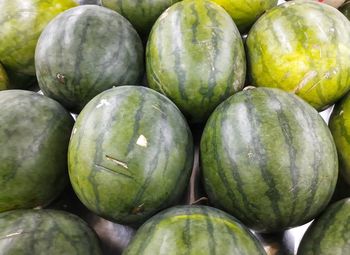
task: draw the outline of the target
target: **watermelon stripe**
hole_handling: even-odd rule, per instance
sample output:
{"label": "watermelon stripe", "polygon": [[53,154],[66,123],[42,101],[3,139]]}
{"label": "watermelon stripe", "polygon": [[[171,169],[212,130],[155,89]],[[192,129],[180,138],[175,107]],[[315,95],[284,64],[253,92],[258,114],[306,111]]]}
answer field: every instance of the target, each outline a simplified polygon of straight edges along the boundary
{"label": "watermelon stripe", "polygon": [[[185,227],[183,231],[182,237],[182,241],[185,245],[189,255],[190,253],[191,255],[191,231],[191,221],[190,217],[186,217]],[[190,213],[190,209],[188,207],[187,212],[188,213]]]}
{"label": "watermelon stripe", "polygon": [[216,255],[216,249],[217,243],[215,242],[214,231],[213,221],[211,219],[207,207],[202,207],[201,210],[202,214],[206,216],[205,218],[207,230],[209,238],[208,241],[209,253],[212,255]]}
{"label": "watermelon stripe", "polygon": [[272,209],[274,213],[273,217],[277,219],[282,219],[282,215],[279,207],[278,202],[281,198],[280,192],[277,188],[275,180],[271,178],[267,164],[266,151],[264,145],[261,143],[258,131],[259,129],[259,124],[262,120],[259,118],[259,114],[255,112],[257,110],[254,106],[253,100],[251,95],[248,93],[245,102],[245,104],[248,110],[248,119],[252,126],[252,144],[253,150],[256,156],[259,160],[258,164],[261,170],[262,177],[268,188],[266,195],[269,197]]}
{"label": "watermelon stripe", "polygon": [[[216,64],[218,60],[218,56],[220,56],[220,51],[218,43],[221,40],[223,40],[222,31],[218,29],[213,31],[211,39],[211,47],[213,47],[213,52],[211,56],[210,54],[210,63],[212,63],[212,66],[208,77],[207,86],[208,84],[207,92],[205,96],[202,100],[207,100],[211,101],[213,96],[214,96],[214,90],[217,82],[217,78],[216,76],[218,72],[215,68],[215,64]],[[210,2],[206,2],[205,5],[204,5],[207,11],[207,14],[209,18],[212,23],[211,26],[215,28],[216,24],[220,24],[220,22],[217,16],[217,11],[212,8],[212,4]],[[234,62],[236,62],[237,55],[233,55],[235,56]]]}
{"label": "watermelon stripe", "polygon": [[138,104],[138,108],[135,115],[134,120],[133,131],[132,136],[128,145],[127,150],[127,154],[128,154],[133,150],[139,135],[140,123],[144,115],[143,110],[143,109],[145,102],[145,91],[140,91],[140,98],[139,96],[140,103]]}
{"label": "watermelon stripe", "polygon": [[289,123],[288,117],[283,113],[283,107],[281,103],[275,95],[275,94],[268,90],[263,91],[271,98],[271,103],[273,101],[277,103],[278,107],[276,110],[276,114],[281,127],[282,134],[288,149],[289,160],[290,164],[290,171],[292,184],[292,188],[288,191],[292,193],[293,198],[292,199],[293,201],[291,209],[291,213],[290,217],[291,221],[294,217],[294,213],[296,208],[296,203],[299,193],[299,189],[298,185],[300,174],[300,170],[296,163],[296,148],[292,145],[296,143],[293,140],[293,134],[291,133],[292,127]]}
{"label": "watermelon stripe", "polygon": [[[214,148],[214,156],[218,170],[218,174],[221,181],[226,188],[228,197],[233,205],[235,204],[236,200],[236,195],[232,189],[231,186],[228,181],[228,177],[227,177],[223,167],[221,157],[222,157],[219,152],[216,148],[218,148],[218,141],[214,138],[211,145],[205,145]],[[217,129],[216,127],[217,119],[211,122],[212,128],[214,131],[214,136],[217,137]],[[244,206],[248,208],[249,202],[244,198],[246,197],[243,192],[241,196],[244,201]],[[243,214],[243,212],[238,209],[238,213]],[[211,189],[215,189],[215,187],[210,187]],[[235,179],[234,179],[237,183],[239,181]]]}
{"label": "watermelon stripe", "polygon": [[[173,53],[175,62],[174,63],[174,69],[177,70],[176,73],[176,77],[177,77],[179,93],[182,99],[184,100],[188,100],[188,97],[185,90],[186,86],[186,78],[187,74],[186,71],[183,66],[183,62],[181,56],[182,47],[181,42],[180,40],[175,40],[174,43],[174,49]],[[182,15],[183,5],[178,5],[178,6],[177,10],[178,14],[175,18],[175,24],[174,28],[182,28],[182,22],[181,24],[182,19]],[[176,36],[181,37],[181,33],[177,33]]]}
{"label": "watermelon stripe", "polygon": [[[306,206],[303,212],[300,216],[300,218],[303,217],[309,218],[311,215],[311,208],[314,203],[314,200],[318,189],[321,188],[323,189],[325,187],[319,187],[318,182],[319,184],[319,174],[320,174],[319,170],[321,166],[321,162],[323,153],[324,153],[322,144],[316,143],[313,146],[314,151],[313,156],[313,162],[312,166],[313,172],[313,176],[310,188],[309,195],[306,200]],[[299,105],[299,109],[303,112],[303,116],[310,130],[316,130],[317,126],[316,128],[314,121],[307,112],[307,108],[306,105]],[[318,139],[316,133],[312,132],[311,131],[309,135],[313,138],[311,139],[315,141]],[[293,97],[293,98],[290,99],[297,103],[297,99]],[[295,222],[299,221],[301,219],[296,219]],[[326,201],[330,199],[330,197],[326,199]],[[331,193],[330,191],[330,196],[331,196],[332,191]]]}

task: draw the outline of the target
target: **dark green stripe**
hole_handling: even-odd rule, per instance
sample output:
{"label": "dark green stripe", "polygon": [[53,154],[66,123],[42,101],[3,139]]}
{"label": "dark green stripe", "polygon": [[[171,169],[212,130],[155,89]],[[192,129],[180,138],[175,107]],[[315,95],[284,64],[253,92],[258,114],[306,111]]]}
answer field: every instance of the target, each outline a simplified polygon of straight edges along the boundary
{"label": "dark green stripe", "polygon": [[[174,67],[174,71],[176,74],[178,81],[179,86],[178,87],[179,91],[179,95],[180,95],[182,100],[188,100],[188,97],[186,93],[186,75],[187,77],[186,70],[182,66],[181,54],[183,45],[176,44],[178,40],[175,40],[174,45],[174,47],[173,54],[175,58]],[[176,18],[174,26],[176,28],[182,28],[183,14],[184,5],[180,4],[178,4],[177,6],[176,4],[177,11],[176,9],[177,13]]]}
{"label": "dark green stripe", "polygon": [[270,202],[274,215],[270,215],[275,218],[277,223],[282,219],[283,219],[280,208],[279,209],[278,201],[280,201],[281,197],[280,191],[278,189],[275,181],[269,172],[269,169],[267,163],[267,154],[264,146],[261,142],[259,135],[260,128],[259,123],[264,123],[259,117],[259,111],[252,100],[253,98],[249,90],[246,94],[245,104],[248,110],[248,120],[252,127],[252,141],[251,145],[252,145],[254,151],[254,155],[256,155],[256,160],[261,170],[261,174],[263,178],[263,180],[266,184],[269,190],[265,194],[269,198]]}
{"label": "dark green stripe", "polygon": [[[294,119],[290,120],[288,118],[284,112],[284,110],[290,111],[290,109],[284,109],[281,102],[271,90],[266,89],[262,91],[264,91],[267,95],[270,100],[271,98],[271,103],[276,102],[280,108],[276,109],[276,108],[273,109],[276,113],[281,129],[282,134],[284,138],[285,144],[287,148],[289,157],[290,166],[289,170],[292,178],[292,188],[288,190],[292,193],[293,198],[292,201],[292,205],[290,213],[290,222],[292,222],[294,218],[294,215],[298,198],[299,190],[299,185],[300,170],[296,163],[297,157],[296,158],[297,151],[294,145],[294,140],[292,132],[292,128],[289,124],[290,121],[294,121]],[[286,96],[285,99],[289,99],[289,96]]]}
{"label": "dark green stripe", "polygon": [[210,212],[209,212],[207,207],[201,207],[202,209],[203,215],[205,215],[206,226],[208,235],[209,235],[208,242],[209,254],[214,255],[216,255],[216,247],[217,245],[215,239],[216,239],[214,235],[214,226],[210,217]]}
{"label": "dark green stripe", "polygon": [[[211,119],[208,123],[209,124],[208,129],[209,129],[213,130],[213,134],[212,143],[211,147],[212,147],[214,153],[213,158],[216,162],[217,167],[218,171],[217,172],[221,181],[225,188],[227,193],[226,196],[231,202],[231,205],[238,214],[243,216],[245,213],[243,210],[236,206],[236,199],[237,199],[234,191],[233,191],[231,186],[226,175],[226,172],[222,165],[221,153],[218,150],[219,147],[217,139],[220,139],[218,133],[218,129],[217,125],[219,125],[218,121],[220,118],[219,114],[215,115],[215,119]],[[212,185],[206,185],[206,187],[214,191],[211,191],[207,192],[208,194],[213,193],[215,194],[215,187],[212,187]],[[230,104],[226,103],[220,106],[223,110],[228,109],[229,105]],[[228,209],[231,206],[227,206]],[[205,146],[209,146],[211,145],[207,145]],[[216,200],[219,198],[215,198]],[[221,203],[219,202],[219,204],[223,204]],[[211,171],[211,169],[208,170]],[[210,184],[212,183],[207,183]]]}

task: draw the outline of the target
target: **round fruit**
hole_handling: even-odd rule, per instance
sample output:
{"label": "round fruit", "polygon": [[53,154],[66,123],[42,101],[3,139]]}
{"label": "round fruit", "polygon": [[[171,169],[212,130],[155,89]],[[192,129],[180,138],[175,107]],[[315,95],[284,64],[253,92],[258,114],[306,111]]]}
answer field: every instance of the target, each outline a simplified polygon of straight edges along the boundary
{"label": "round fruit", "polygon": [[137,232],[134,238],[122,255],[175,255],[192,254],[211,255],[216,254],[245,255],[262,255],[266,254],[260,243],[247,228],[231,216],[217,209],[204,206],[178,206],[169,209],[158,214],[147,221]]}
{"label": "round fruit", "polygon": [[348,184],[350,184],[350,94],[349,94],[336,104],[329,121],[329,126],[333,136],[337,149],[339,155],[340,171],[343,176]]}
{"label": "round fruit", "polygon": [[190,175],[193,162],[193,145],[192,136],[184,117],[172,102],[162,95],[150,89],[137,86],[122,86],[105,91],[89,102],[77,119],[70,142],[68,155],[69,173],[72,185],[79,198],[90,210],[103,217],[122,223],[140,223],[158,211],[174,203],[182,194],[186,187]]}
{"label": "round fruit", "polygon": [[73,0],[0,0],[0,61],[5,67],[24,74],[35,75],[34,58],[35,48],[38,39],[42,31],[49,22],[52,19],[58,14],[67,9],[68,9],[77,5]]}
{"label": "round fruit", "polygon": [[94,232],[89,228],[85,222],[76,216],[62,211],[48,210],[14,210],[16,211],[5,212],[0,214],[0,248],[1,254],[5,254],[10,255],[14,254],[29,255],[47,255],[45,254],[56,255],[66,254],[73,255],[102,255],[99,245],[99,242]]}
{"label": "round fruit", "polygon": [[0,65],[0,90],[5,90],[9,88],[9,79],[7,74],[5,70],[1,64]]}
{"label": "round fruit", "polygon": [[204,122],[217,105],[229,96],[243,88],[246,70],[245,55],[241,36],[230,16],[219,5],[207,0],[200,1],[186,0],[173,5],[162,14],[153,27],[147,46],[146,58],[147,76],[150,87],[164,94],[172,100],[192,123]]}
{"label": "round fruit", "polygon": [[234,21],[238,28],[241,33],[247,32],[249,29],[262,14],[269,9],[277,5],[278,0],[212,0],[224,8],[230,15]]}
{"label": "round fruit", "polygon": [[70,115],[63,107],[53,100],[33,92],[17,90],[0,91],[0,138],[0,176],[0,212],[3,211],[21,208],[32,208],[45,205],[54,199],[63,189],[67,182],[67,154],[69,139],[74,121]]}
{"label": "round fruit", "polygon": [[331,205],[325,211],[319,218],[315,220],[304,235],[300,244],[297,255],[344,255],[349,253],[350,245],[350,227],[349,223],[350,207],[350,199],[348,198]]}
{"label": "round fruit", "polygon": [[48,25],[40,36],[36,50],[35,59],[36,72],[40,87],[44,94],[60,102],[71,111],[78,112],[95,96],[101,92],[114,86],[130,84],[137,84],[144,72],[143,61],[143,46],[140,38],[129,22],[119,14],[111,10],[95,5],[83,5],[66,11],[59,15]]}
{"label": "round fruit", "polygon": [[238,93],[227,100],[218,107],[207,122],[201,141],[201,162],[206,190],[209,196],[210,201],[231,213],[249,227],[257,231],[266,232],[275,232],[303,224],[314,218],[328,203],[334,191],[338,174],[338,163],[336,149],[329,129],[319,114],[312,107],[296,96],[277,89],[257,88]]}
{"label": "round fruit", "polygon": [[142,36],[146,37],[149,33],[154,23],[161,14],[165,10],[170,6],[176,2],[181,0],[151,0],[153,1],[143,0],[101,0],[103,6],[111,9],[116,11],[128,19],[135,28]]}
{"label": "round fruit", "polygon": [[336,9],[328,5],[310,1],[295,0],[281,5],[269,11],[258,20],[250,31],[247,40],[248,57],[250,65],[250,73],[253,85],[265,87],[276,87],[297,94],[318,110],[324,109],[331,105],[345,94],[350,88],[350,22]]}

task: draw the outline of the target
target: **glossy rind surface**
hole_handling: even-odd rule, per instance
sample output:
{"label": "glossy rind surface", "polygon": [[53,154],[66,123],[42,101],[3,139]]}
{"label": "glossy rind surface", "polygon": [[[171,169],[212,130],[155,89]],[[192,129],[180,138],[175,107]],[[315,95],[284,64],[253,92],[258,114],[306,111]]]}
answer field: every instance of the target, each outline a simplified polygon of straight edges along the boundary
{"label": "glossy rind surface", "polygon": [[185,0],[173,5],[165,11],[157,21],[152,29],[147,45],[146,58],[147,79],[150,87],[169,97],[192,123],[205,122],[209,115],[221,101],[243,88],[246,71],[245,55],[242,40],[240,34],[231,18],[223,8],[208,0],[201,1]]}
{"label": "glossy rind surface", "polygon": [[77,5],[73,0],[0,0],[0,61],[5,67],[17,72],[29,75],[35,75],[34,58],[36,44],[41,33],[45,27],[55,16],[64,11]]}
{"label": "glossy rind surface", "polygon": [[73,112],[79,112],[89,100],[101,92],[114,86],[137,84],[141,79],[144,71],[143,60],[143,46],[138,34],[127,20],[119,14],[106,8],[95,5],[83,5],[69,10],[59,15],[48,25],[40,36],[36,50],[35,59],[36,72],[40,88],[46,95],[56,100]]}
{"label": "glossy rind surface", "polygon": [[261,88],[255,88],[238,93],[227,100],[218,107],[211,116],[206,125],[201,140],[201,162],[205,187],[210,200],[215,205],[226,210],[236,217],[249,227],[260,232],[277,232],[306,223],[322,211],[329,201],[334,191],[338,174],[338,163],[337,154],[333,139],[326,124],[317,112],[312,107],[296,96],[277,89]]}
{"label": "glossy rind surface", "polygon": [[69,140],[74,121],[70,115],[63,107],[53,100],[33,92],[18,90],[7,90],[0,92],[0,169],[0,212],[10,210],[22,208],[32,208],[46,205],[59,195],[67,183],[68,178],[67,173],[67,153]]}
{"label": "glossy rind surface", "polygon": [[123,253],[123,255],[199,255],[227,254],[234,255],[264,255],[266,254],[260,243],[247,228],[231,216],[215,208],[204,206],[177,206],[162,212],[153,217],[144,224],[137,232],[134,238]]}
{"label": "glossy rind surface", "polygon": [[350,246],[350,200],[348,198],[337,202],[328,207],[319,218],[314,221],[305,233],[298,249],[298,255],[344,255],[349,254]]}
{"label": "glossy rind surface", "polygon": [[75,255],[102,255],[99,245],[99,242],[95,234],[83,220],[72,214],[61,211],[49,210],[14,210],[16,211],[5,212],[0,214],[0,255],[60,255],[64,254]]}
{"label": "glossy rind surface", "polygon": [[70,142],[68,156],[70,180],[76,193],[81,201],[91,210],[101,216],[120,223],[140,223],[160,210],[169,206],[178,200],[185,190],[190,176],[193,163],[193,144],[191,132],[182,114],[171,101],[162,95],[148,88],[136,86],[122,86],[105,91],[96,97],[86,106],[77,119]]}
{"label": "glossy rind surface", "polygon": [[264,87],[276,87],[298,95],[318,110],[323,110],[341,98],[350,88],[350,43],[350,21],[336,9],[328,5],[310,1],[295,0],[281,5],[270,10],[257,21],[250,31],[247,40],[247,52],[252,85]]}

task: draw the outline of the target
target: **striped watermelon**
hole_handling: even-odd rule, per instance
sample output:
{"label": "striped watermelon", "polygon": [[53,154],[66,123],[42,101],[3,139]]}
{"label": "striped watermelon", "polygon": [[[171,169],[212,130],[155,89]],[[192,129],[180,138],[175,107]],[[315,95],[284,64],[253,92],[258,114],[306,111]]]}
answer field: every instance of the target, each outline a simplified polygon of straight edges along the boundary
{"label": "striped watermelon", "polygon": [[204,206],[177,206],[169,209],[158,214],[147,221],[137,232],[134,238],[122,255],[176,255],[191,254],[212,255],[216,254],[245,255],[262,255],[266,254],[260,243],[247,228],[231,216],[217,209]]}
{"label": "striped watermelon", "polygon": [[0,90],[4,90],[8,89],[10,84],[9,83],[9,79],[7,74],[5,70],[1,64],[0,65]]}
{"label": "striped watermelon", "polygon": [[16,211],[5,212],[0,214],[0,254],[7,255],[61,255],[102,255],[99,245],[99,242],[94,232],[89,228],[85,222],[76,216],[62,211],[48,210],[14,210]]}
{"label": "striped watermelon", "polygon": [[38,39],[43,29],[56,15],[69,8],[76,6],[75,0],[0,0],[0,61],[5,67],[24,74],[31,75],[35,75],[34,58],[35,47]]}
{"label": "striped watermelon", "polygon": [[202,1],[186,0],[173,5],[162,14],[155,24],[151,32],[147,46],[146,57],[147,76],[150,87],[164,94],[172,100],[188,118],[193,123],[203,122],[219,103],[234,93],[242,89],[244,84],[246,69],[244,48],[240,35],[230,16],[219,6],[207,0]]}
{"label": "striped watermelon", "polygon": [[32,208],[46,205],[59,195],[67,183],[68,179],[67,172],[67,153],[69,140],[74,121],[70,115],[63,107],[53,100],[33,92],[18,90],[6,90],[0,92],[0,191],[0,212],[20,208]]}
{"label": "striped watermelon", "polygon": [[298,255],[344,255],[349,254],[350,248],[350,226],[349,222],[350,212],[350,198],[347,198],[331,205],[321,216],[312,223],[303,237],[298,250]]}
{"label": "striped watermelon", "polygon": [[262,14],[267,10],[277,5],[278,0],[212,0],[224,8],[230,15],[234,21],[238,28],[241,33],[246,33],[249,29]]}
{"label": "striped watermelon", "polygon": [[228,211],[252,229],[263,232],[275,232],[303,224],[315,217],[328,203],[333,193],[336,184],[338,172],[338,163],[336,149],[330,132],[326,124],[317,112],[305,102],[294,95],[277,89],[257,88],[238,93],[227,100],[218,107],[211,116],[206,125],[201,140],[201,163],[203,170],[204,182],[210,201],[215,205]]}
{"label": "striped watermelon", "polygon": [[337,149],[339,156],[340,167],[340,171],[342,175],[345,179],[348,184],[350,184],[350,124],[350,94],[349,94],[336,104],[329,121],[329,126],[333,136]]}
{"label": "striped watermelon", "polygon": [[249,67],[253,85],[268,87],[276,87],[297,94],[317,109],[321,110],[331,105],[346,93],[350,88],[350,22],[336,9],[328,5],[310,1],[295,0],[281,5],[268,12],[256,22],[250,31],[247,40]]}
{"label": "striped watermelon", "polygon": [[154,23],[164,10],[176,2],[181,0],[151,0],[153,1],[143,0],[101,0],[103,6],[111,9],[116,11],[128,19],[142,37],[147,37]]}
{"label": "striped watermelon", "polygon": [[90,210],[103,217],[122,223],[140,223],[158,211],[176,202],[185,189],[190,175],[193,162],[193,145],[192,136],[187,124],[181,113],[169,99],[150,89],[138,86],[122,86],[105,91],[90,101],[78,117],[70,142],[68,155],[69,173],[72,185],[79,198]]}
{"label": "striped watermelon", "polygon": [[66,11],[59,15],[48,25],[40,36],[36,50],[35,59],[36,72],[40,87],[44,94],[60,102],[67,108],[75,112],[79,112],[89,100],[99,93],[114,86],[129,84],[137,84],[141,79],[144,72],[143,61],[143,46],[140,38],[128,21],[119,14],[111,10],[95,5],[83,5]]}

